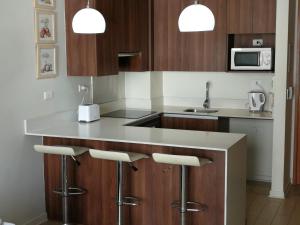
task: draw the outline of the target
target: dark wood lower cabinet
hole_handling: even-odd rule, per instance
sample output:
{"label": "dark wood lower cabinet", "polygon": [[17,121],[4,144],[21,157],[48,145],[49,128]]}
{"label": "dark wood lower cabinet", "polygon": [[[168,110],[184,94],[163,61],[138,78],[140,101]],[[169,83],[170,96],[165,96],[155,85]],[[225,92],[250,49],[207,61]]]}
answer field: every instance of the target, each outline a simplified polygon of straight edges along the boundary
{"label": "dark wood lower cabinet", "polygon": [[174,116],[162,116],[161,119],[161,127],[163,128],[174,129],[191,130],[202,131],[223,132],[229,132],[229,120],[228,118],[224,118],[212,117],[211,119],[198,117],[200,118],[193,117],[195,118],[178,117]]}
{"label": "dark wood lower cabinet", "polygon": [[157,115],[150,118],[144,119],[128,124],[127,126],[149,127],[156,128],[176,129],[183,130],[205,131],[220,132],[229,132],[229,118],[215,117],[192,116],[190,115],[181,116],[174,114],[160,114],[162,115]]}
{"label": "dark wood lower cabinet", "polygon": [[[209,158],[213,160],[213,163],[202,168],[189,167],[188,186],[188,200],[204,203],[208,205],[208,210],[204,212],[188,214],[188,224],[193,225],[205,224],[206,225],[224,225],[225,168],[225,152],[200,150],[136,144],[105,142],[99,141],[66,139],[44,137],[44,145],[64,145],[83,146],[96,149],[108,150],[129,151],[150,154],[155,152],[161,153],[190,155]],[[177,225],[180,223],[178,210],[171,207],[172,202],[179,199],[179,166],[175,166],[155,163],[151,158],[135,162],[138,171],[134,171],[126,164],[124,164],[125,175],[124,188],[124,196],[129,195],[138,197],[142,199],[141,205],[134,207],[124,206],[124,225]],[[111,161],[92,159],[87,152],[79,158],[81,165],[75,168],[73,161],[69,161],[70,173],[69,171],[70,182],[87,189],[87,194],[83,196],[73,198],[71,202],[71,217],[74,222],[80,223],[86,225],[112,225],[116,224],[116,215],[117,209],[115,204],[116,180],[115,182],[116,167],[116,163]],[[46,205],[49,220],[61,220],[61,201],[59,196],[53,194],[52,190],[60,185],[60,161],[58,156],[45,155],[45,177]]]}

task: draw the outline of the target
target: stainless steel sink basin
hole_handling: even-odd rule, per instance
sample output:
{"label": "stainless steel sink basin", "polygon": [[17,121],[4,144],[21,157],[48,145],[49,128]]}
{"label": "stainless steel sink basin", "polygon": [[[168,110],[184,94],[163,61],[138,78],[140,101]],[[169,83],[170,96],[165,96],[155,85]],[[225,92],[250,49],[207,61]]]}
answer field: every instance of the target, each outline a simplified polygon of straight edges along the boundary
{"label": "stainless steel sink basin", "polygon": [[193,108],[184,110],[184,112],[200,113],[217,113],[218,111],[219,110],[211,109],[198,109],[196,108],[192,109]]}

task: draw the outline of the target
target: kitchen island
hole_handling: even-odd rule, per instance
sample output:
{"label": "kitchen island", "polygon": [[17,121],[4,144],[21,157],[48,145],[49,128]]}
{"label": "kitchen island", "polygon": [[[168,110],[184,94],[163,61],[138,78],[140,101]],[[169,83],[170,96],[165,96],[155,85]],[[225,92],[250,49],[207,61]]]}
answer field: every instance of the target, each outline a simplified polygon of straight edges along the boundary
{"label": "kitchen island", "polygon": [[[123,126],[136,121],[131,119],[103,118],[99,121],[87,124],[77,123],[75,113],[70,112],[37,118],[25,121],[25,135],[39,136],[43,137],[43,145],[61,145],[80,146],[102,150],[128,151],[147,154],[160,153],[197,156],[211,159],[213,163],[202,168],[190,167],[188,181],[188,200],[204,203],[208,206],[208,211],[188,214],[188,220],[190,224],[227,225],[245,225],[246,187],[246,135],[238,134],[155,128]],[[136,196],[142,200],[141,205],[134,207],[125,207],[125,225],[170,225],[179,224],[179,215],[178,210],[171,207],[171,203],[179,198],[179,166],[157,164],[150,158],[134,163],[139,171],[133,171],[129,166],[125,168],[124,194]],[[116,223],[116,216],[115,193],[116,189],[115,176],[116,171],[114,162],[92,159],[88,153],[79,158],[81,165],[77,167],[70,159],[69,166],[71,170],[69,175],[71,182],[88,190],[86,195],[71,200],[71,218],[76,222],[87,225],[104,225]],[[51,192],[60,184],[60,157],[51,155],[45,155],[45,176],[46,208],[49,220],[60,220],[60,197]]]}

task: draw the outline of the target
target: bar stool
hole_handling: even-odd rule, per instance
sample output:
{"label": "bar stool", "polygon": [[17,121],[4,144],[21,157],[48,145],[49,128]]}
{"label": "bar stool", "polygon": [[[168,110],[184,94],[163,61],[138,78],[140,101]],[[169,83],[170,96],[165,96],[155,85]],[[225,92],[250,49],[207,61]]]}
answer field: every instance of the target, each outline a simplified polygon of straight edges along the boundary
{"label": "bar stool", "polygon": [[117,174],[116,179],[117,183],[116,200],[116,204],[118,208],[117,225],[122,225],[123,223],[123,211],[122,209],[123,205],[136,206],[140,203],[140,199],[139,199],[135,197],[127,196],[129,197],[123,197],[123,191],[122,193],[123,185],[123,162],[124,162],[128,163],[133,170],[135,171],[139,170],[133,165],[133,162],[143,159],[149,158],[147,155],[138,153],[128,152],[107,151],[91,149],[89,151],[91,156],[94,158],[107,160],[116,161],[117,163]]}
{"label": "bar stool", "polygon": [[[190,166],[201,167],[211,163],[213,162],[209,159],[196,157],[195,156],[173,155],[168,154],[154,153],[152,156],[155,162],[160,163],[167,164],[180,165],[180,201],[176,201],[172,203],[172,207],[175,208],[179,208],[180,216],[180,223],[181,225],[185,225],[186,223],[186,213],[189,212],[195,212],[206,211],[208,207],[204,204],[196,202],[191,201],[187,201],[187,192],[186,188],[187,184],[187,176],[188,172],[187,170],[187,166]],[[192,208],[188,207],[191,206]]]}
{"label": "bar stool", "polygon": [[77,157],[88,151],[88,148],[78,147],[57,146],[35,145],[34,150],[40,153],[48,154],[61,155],[61,188],[54,190],[53,192],[62,196],[62,221],[63,225],[68,225],[70,224],[69,219],[69,208],[68,201],[69,197],[74,196],[78,196],[82,195],[86,193],[86,190],[82,188],[78,187],[68,187],[68,178],[67,157],[69,156],[73,159],[77,166],[81,165],[80,164],[80,162],[74,157]]}

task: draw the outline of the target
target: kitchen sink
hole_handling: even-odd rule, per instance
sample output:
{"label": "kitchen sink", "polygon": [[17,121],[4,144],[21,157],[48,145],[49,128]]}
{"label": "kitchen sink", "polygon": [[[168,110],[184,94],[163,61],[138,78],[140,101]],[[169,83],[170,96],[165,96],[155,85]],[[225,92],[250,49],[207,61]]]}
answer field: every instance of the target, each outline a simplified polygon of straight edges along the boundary
{"label": "kitchen sink", "polygon": [[184,112],[200,113],[216,113],[220,110],[210,109],[198,109],[196,108],[192,109],[193,108],[184,110]]}

